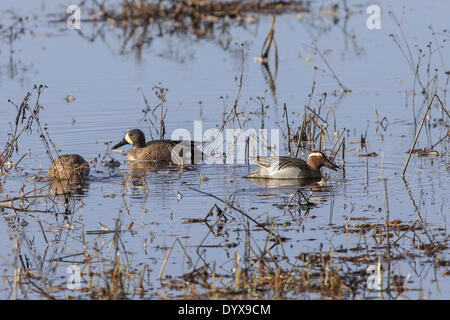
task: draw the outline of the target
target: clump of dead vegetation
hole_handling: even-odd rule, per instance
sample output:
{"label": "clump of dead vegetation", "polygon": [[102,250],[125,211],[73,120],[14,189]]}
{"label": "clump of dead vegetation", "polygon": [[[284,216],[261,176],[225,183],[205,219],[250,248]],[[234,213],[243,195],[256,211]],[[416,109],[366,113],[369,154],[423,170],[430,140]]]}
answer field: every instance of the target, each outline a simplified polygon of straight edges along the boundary
{"label": "clump of dead vegetation", "polygon": [[[415,135],[410,149],[405,152],[409,153],[403,169],[402,177],[404,177],[412,154],[420,156],[438,156],[439,152],[435,148],[439,146],[444,150],[448,150],[448,144],[442,142],[449,142],[450,133],[449,126],[450,114],[446,108],[447,94],[450,77],[450,71],[445,62],[441,47],[446,41],[447,29],[442,32],[435,31],[431,25],[428,28],[431,34],[431,40],[427,42],[425,47],[421,47],[419,44],[411,45],[408,39],[408,34],[404,29],[401,21],[392,10],[389,14],[397,27],[398,31],[389,35],[395,45],[400,51],[412,73],[413,79],[413,84],[411,89],[405,92],[406,100],[406,108],[410,103],[414,123]],[[417,148],[422,128],[425,128],[426,143],[425,147]],[[437,134],[438,136],[433,143],[433,136]],[[438,128],[434,134],[431,128]],[[436,110],[432,111],[434,105]],[[432,117],[433,111],[434,119]]]}
{"label": "clump of dead vegetation", "polygon": [[300,12],[307,11],[303,1],[220,1],[205,1],[201,0],[183,1],[171,1],[159,2],[140,0],[135,1],[122,1],[120,10],[108,9],[102,4],[98,5],[99,10],[96,19],[111,19],[116,22],[136,24],[154,22],[160,20],[171,21],[175,28],[181,28],[185,29],[196,28],[205,23],[213,23],[222,18],[237,19],[243,19],[249,14],[253,13],[272,14],[279,14],[289,12]]}
{"label": "clump of dead vegetation", "polygon": [[[419,219],[412,223],[389,219],[389,209],[386,207],[385,223],[371,223],[365,218],[348,218],[344,225],[337,225],[333,228],[337,235],[347,237],[347,246],[331,247],[326,251],[322,243],[315,249],[303,252],[300,246],[297,254],[294,258],[285,254],[290,242],[285,240],[280,242],[273,241],[269,232],[266,241],[255,240],[255,231],[265,232],[263,229],[255,229],[244,221],[241,222],[245,241],[245,249],[241,251],[235,250],[228,236],[232,207],[228,201],[225,207],[221,207],[216,204],[209,210],[204,220],[188,221],[186,223],[204,223],[209,230],[202,241],[192,249],[185,248],[179,239],[175,240],[166,257],[167,261],[174,245],[178,243],[187,259],[187,267],[193,270],[178,277],[160,277],[165,295],[173,296],[173,292],[180,292],[180,298],[189,299],[296,299],[310,297],[329,299],[351,299],[374,296],[392,299],[403,298],[408,292],[419,290],[408,281],[422,272],[413,267],[411,273],[403,276],[397,267],[397,263],[406,259],[430,259],[436,268],[448,264],[444,257],[447,249],[448,238],[439,226],[432,226]],[[297,216],[296,221],[299,226],[307,220],[310,213],[310,201],[300,190],[297,201],[290,199],[284,207],[285,211]],[[205,260],[206,250],[223,249],[229,258],[225,266],[213,260]],[[293,228],[294,224],[290,222],[286,223],[267,221],[265,226],[271,231]],[[222,245],[209,246],[204,243],[208,236],[221,239]]]}
{"label": "clump of dead vegetation", "polygon": [[[138,60],[142,57],[142,49],[150,46],[158,37],[176,35],[185,38],[193,36],[197,39],[217,40],[218,45],[227,51],[233,42],[230,30],[234,25],[244,29],[248,26],[258,22],[260,15],[278,15],[282,14],[309,11],[303,1],[205,1],[201,0],[189,1],[153,1],[138,0],[134,1],[124,1],[116,3],[92,2],[82,4],[84,13],[89,11],[89,18],[83,18],[81,22],[94,22],[97,30],[91,35],[85,34],[79,29],[80,35],[92,42],[95,38],[100,37],[105,41],[105,26],[121,32],[122,43],[120,53],[124,53],[128,49],[135,52]],[[65,22],[68,16],[54,20],[58,22]],[[184,62],[184,52],[182,57],[178,58]],[[175,54],[173,51],[168,54]]]}
{"label": "clump of dead vegetation", "polygon": [[[9,101],[16,109],[16,115],[14,121],[9,123],[10,127],[10,132],[7,137],[3,150],[0,154],[0,173],[7,178],[11,170],[18,170],[20,163],[25,159],[30,156],[30,149],[26,152],[21,151],[20,145],[20,141],[24,134],[29,135],[38,134],[43,144],[46,153],[51,163],[55,160],[54,154],[58,155],[58,149],[50,137],[47,126],[42,126],[40,122],[40,112],[45,108],[40,104],[41,95],[48,86],[42,85],[35,85],[31,91],[26,93],[20,105],[10,100]],[[18,197],[2,199],[0,208],[8,209],[14,212],[61,214],[71,214],[76,207],[74,193],[79,188],[78,184],[73,184],[66,179],[58,179],[48,180],[47,177],[35,176],[34,179],[37,182],[47,182],[42,186],[32,185],[30,189],[28,184],[24,183],[17,193]],[[45,210],[33,208],[38,198],[45,201],[49,204]],[[64,210],[60,209],[58,205],[64,205]],[[49,193],[43,192],[49,188]]]}
{"label": "clump of dead vegetation", "polygon": [[[28,153],[23,153],[15,163],[10,160],[14,154],[19,154],[19,139],[24,133],[29,134],[33,133],[34,124],[38,121],[40,112],[43,107],[39,104],[39,100],[41,93],[45,86],[41,85],[39,87],[34,86],[32,91],[27,93],[20,104],[17,104],[10,100],[8,101],[16,108],[17,112],[14,122],[10,122],[10,133],[7,138],[3,151],[0,154],[0,171],[4,176],[12,167],[16,167]],[[37,95],[34,106],[30,100],[34,92]]]}

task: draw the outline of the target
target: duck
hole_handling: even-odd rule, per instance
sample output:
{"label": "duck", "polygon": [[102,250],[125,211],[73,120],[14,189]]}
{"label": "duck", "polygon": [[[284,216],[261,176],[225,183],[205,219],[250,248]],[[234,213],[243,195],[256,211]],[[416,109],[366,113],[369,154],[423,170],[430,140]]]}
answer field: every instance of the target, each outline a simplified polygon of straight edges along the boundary
{"label": "duck", "polygon": [[151,161],[159,163],[178,164],[196,164],[203,160],[204,154],[198,147],[201,143],[193,141],[173,140],[153,140],[146,142],[144,133],[138,129],[134,129],[127,132],[122,140],[111,148],[114,150],[128,144],[132,145],[132,149],[127,154],[126,160],[131,161]]}
{"label": "duck", "polygon": [[252,158],[260,167],[247,175],[246,178],[278,179],[318,179],[322,177],[321,169],[323,166],[336,171],[340,167],[327,158],[327,157],[322,151],[314,151],[309,154],[307,161],[298,158],[294,158],[283,156],[265,156],[254,158]]}
{"label": "duck", "polygon": [[49,178],[55,180],[62,180],[77,181],[85,179],[89,175],[90,167],[87,161],[81,156],[77,154],[65,154],[57,157],[52,163],[48,171]]}

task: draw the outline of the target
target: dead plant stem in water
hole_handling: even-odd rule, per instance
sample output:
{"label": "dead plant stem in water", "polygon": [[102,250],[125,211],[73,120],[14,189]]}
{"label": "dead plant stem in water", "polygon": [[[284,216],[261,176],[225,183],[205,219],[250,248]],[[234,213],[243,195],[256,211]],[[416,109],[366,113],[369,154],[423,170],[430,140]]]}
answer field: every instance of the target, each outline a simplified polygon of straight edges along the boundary
{"label": "dead plant stem in water", "polygon": [[402,177],[404,177],[406,171],[410,160],[411,155],[413,151],[417,141],[426,118],[429,111],[435,98],[437,98],[440,104],[443,111],[445,111],[448,117],[449,115],[441,100],[440,99],[437,94],[433,94],[433,95],[427,107],[419,127],[409,151],[408,157],[404,166],[402,174]]}

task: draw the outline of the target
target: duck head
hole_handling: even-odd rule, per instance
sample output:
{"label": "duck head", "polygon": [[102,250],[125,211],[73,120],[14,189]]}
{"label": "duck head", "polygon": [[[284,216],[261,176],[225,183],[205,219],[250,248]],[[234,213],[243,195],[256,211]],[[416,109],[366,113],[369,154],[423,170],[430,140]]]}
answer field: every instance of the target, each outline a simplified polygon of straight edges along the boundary
{"label": "duck head", "polygon": [[141,130],[137,129],[133,129],[125,134],[124,138],[117,144],[112,147],[112,149],[116,149],[128,144],[133,145],[131,146],[144,147],[145,145],[145,136],[143,132]]}
{"label": "duck head", "polygon": [[313,169],[316,170],[320,170],[321,167],[324,166],[328,168],[336,171],[339,167],[334,163],[330,160],[327,157],[323,152],[319,151],[315,151],[310,153],[307,160],[307,164]]}

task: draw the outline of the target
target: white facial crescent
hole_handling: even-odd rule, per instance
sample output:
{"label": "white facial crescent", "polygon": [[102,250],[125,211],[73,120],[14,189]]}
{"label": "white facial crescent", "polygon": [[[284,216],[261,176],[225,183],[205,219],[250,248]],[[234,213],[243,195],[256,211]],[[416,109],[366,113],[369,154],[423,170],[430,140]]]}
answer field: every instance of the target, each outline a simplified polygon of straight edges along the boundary
{"label": "white facial crescent", "polygon": [[308,158],[311,157],[316,157],[323,158],[323,155],[321,153],[317,152],[312,152],[314,153],[309,154]]}
{"label": "white facial crescent", "polygon": [[133,144],[130,138],[128,132],[125,136],[125,138],[126,142],[130,144],[131,146]]}

